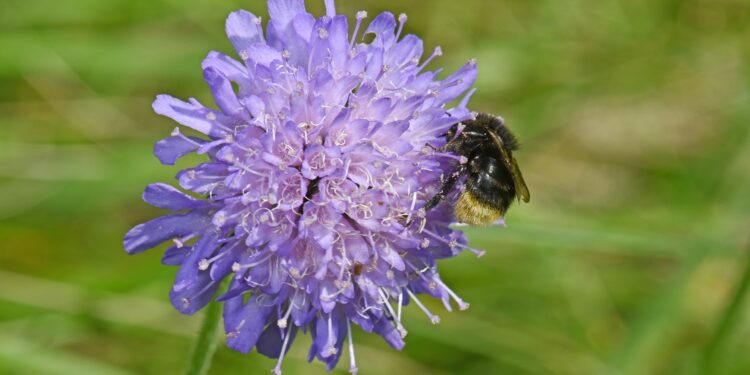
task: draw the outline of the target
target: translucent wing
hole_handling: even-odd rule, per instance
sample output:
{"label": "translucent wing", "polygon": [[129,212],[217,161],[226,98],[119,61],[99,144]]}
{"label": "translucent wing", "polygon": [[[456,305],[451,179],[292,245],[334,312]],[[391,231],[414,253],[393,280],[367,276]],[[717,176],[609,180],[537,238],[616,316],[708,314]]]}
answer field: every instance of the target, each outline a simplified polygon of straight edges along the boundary
{"label": "translucent wing", "polygon": [[519,200],[523,200],[525,202],[529,202],[530,198],[530,194],[517,163],[515,159],[511,156],[500,137],[491,130],[487,130],[486,132],[492,140],[501,154],[503,162],[510,172],[518,195]]}

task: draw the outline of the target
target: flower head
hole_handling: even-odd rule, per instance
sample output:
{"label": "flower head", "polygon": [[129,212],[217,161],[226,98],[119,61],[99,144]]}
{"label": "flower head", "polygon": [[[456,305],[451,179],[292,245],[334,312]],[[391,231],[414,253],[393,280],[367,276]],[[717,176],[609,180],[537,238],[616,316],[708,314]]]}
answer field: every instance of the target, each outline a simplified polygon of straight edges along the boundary
{"label": "flower head", "polygon": [[[445,131],[458,122],[471,118],[467,105],[477,68],[473,60],[443,80],[436,79],[439,72],[426,70],[426,65],[442,51],[438,48],[425,60],[422,41],[414,35],[401,35],[407,16],[379,15],[364,29],[365,12],[357,13],[354,31],[350,36],[347,17],[336,14],[333,0],[326,0],[327,15],[316,18],[306,11],[303,0],[268,0],[270,18],[265,34],[259,17],[242,10],[229,15],[225,29],[241,60],[216,52],[209,53],[202,68],[218,109],[207,108],[193,98],[186,102],[161,94],[153,104],[154,111],[202,134],[198,137],[184,134],[178,129],[155,145],[155,154],[163,164],[174,164],[179,157],[194,152],[207,155],[208,162],[182,171],[176,176],[183,191],[166,184],[151,184],[142,195],[147,204],[177,212],[136,226],[125,235],[125,248],[132,255],[171,240],[162,262],[180,266],[170,296],[174,307],[186,315],[195,313],[213,299],[221,281],[231,279],[228,291],[221,296],[228,346],[245,354],[254,348],[262,354],[279,359],[278,374],[284,356],[299,330],[312,333],[310,360],[317,358],[333,369],[341,355],[345,340],[350,342],[352,372],[356,371],[351,335],[352,324],[382,336],[393,348],[402,349],[406,330],[401,322],[401,306],[414,302],[435,324],[440,320],[418,300],[418,293],[441,299],[450,311],[452,299],[463,309],[469,306],[440,280],[435,260],[453,256],[467,248],[463,233],[448,227],[454,221],[450,208],[420,209],[437,191],[441,181],[458,163],[456,156],[438,151],[445,143]],[[369,34],[375,37],[369,44],[361,41]],[[448,103],[463,98],[453,109]]]}

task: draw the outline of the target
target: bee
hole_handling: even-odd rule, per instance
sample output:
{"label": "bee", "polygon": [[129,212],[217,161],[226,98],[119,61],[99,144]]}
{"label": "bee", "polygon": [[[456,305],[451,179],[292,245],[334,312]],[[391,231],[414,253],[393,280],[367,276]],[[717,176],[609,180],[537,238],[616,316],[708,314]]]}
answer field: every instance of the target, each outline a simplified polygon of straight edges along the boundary
{"label": "bee", "polygon": [[424,209],[428,211],[436,206],[448,196],[462,176],[466,175],[465,186],[454,205],[454,213],[459,222],[474,225],[488,225],[502,218],[515,198],[529,203],[530,195],[513,153],[519,146],[517,139],[505,125],[502,118],[480,112],[474,120],[462,122],[463,130],[456,136],[458,124],[454,125],[446,134],[447,145],[441,150],[454,153],[466,158],[466,162],[458,166],[456,171],[445,179],[438,193],[425,204]]}

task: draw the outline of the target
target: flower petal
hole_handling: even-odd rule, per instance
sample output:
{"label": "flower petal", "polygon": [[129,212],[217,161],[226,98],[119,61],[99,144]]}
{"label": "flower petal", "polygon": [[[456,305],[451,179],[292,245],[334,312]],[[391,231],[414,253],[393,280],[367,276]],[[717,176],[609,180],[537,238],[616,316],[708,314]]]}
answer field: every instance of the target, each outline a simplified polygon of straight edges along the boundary
{"label": "flower petal", "polygon": [[331,54],[334,71],[345,69],[345,65],[348,59],[349,48],[348,32],[349,28],[346,16],[329,16],[333,18],[329,30],[328,44]]}
{"label": "flower petal", "polygon": [[188,209],[203,208],[207,206],[206,202],[197,199],[182,192],[170,185],[162,183],[155,183],[147,186],[144,191],[143,196],[143,201],[156,207],[177,211]]}
{"label": "flower petal", "polygon": [[365,34],[376,33],[376,39],[372,43],[385,47],[390,47],[395,40],[395,34],[396,20],[393,14],[389,12],[384,12],[380,14],[371,22],[366,30]]}
{"label": "flower petal", "polygon": [[162,264],[167,265],[177,266],[182,264],[187,256],[187,255],[192,248],[192,246],[179,246],[175,245],[168,248],[165,252],[161,260]]}
{"label": "flower petal", "polygon": [[212,67],[204,68],[204,78],[211,90],[215,102],[218,106],[225,114],[248,121],[251,120],[250,119],[239,100],[230,81],[222,74]]}
{"label": "flower petal", "polygon": [[438,104],[444,104],[455,99],[473,85],[477,77],[477,66],[476,62],[472,60],[441,82],[442,86],[438,93],[437,100]]}
{"label": "flower petal", "polygon": [[216,233],[209,233],[197,241],[188,254],[176,276],[172,290],[170,292],[170,299],[174,307],[183,314],[192,315],[210,302],[220,284],[210,278],[209,273],[206,269],[201,269],[199,265],[201,261],[211,256],[218,247]]}
{"label": "flower petal", "polygon": [[326,15],[329,17],[333,17],[336,16],[335,1],[336,0],[325,0]]}
{"label": "flower petal", "polygon": [[133,227],[125,236],[124,241],[125,250],[130,254],[134,254],[139,253],[156,246],[170,239],[200,232],[210,225],[210,219],[205,213],[198,211],[192,211],[185,214],[163,216]]}
{"label": "flower petal", "polygon": [[400,67],[421,57],[423,53],[423,43],[421,39],[414,35],[411,34],[406,36],[391,48],[386,58],[385,63],[391,67],[394,68]]}
{"label": "flower petal", "polygon": [[400,333],[396,330],[391,322],[386,319],[380,319],[376,324],[374,330],[376,332],[383,337],[386,342],[396,350],[402,350],[405,345],[403,338]]}
{"label": "flower petal", "polygon": [[264,43],[254,43],[248,47],[248,60],[260,65],[268,67],[274,61],[281,61],[282,59],[281,53],[277,50]]}
{"label": "flower petal", "polygon": [[195,168],[187,169],[180,172],[176,176],[182,188],[196,193],[203,194],[209,193],[226,178],[226,171],[227,167],[225,164],[217,163],[204,163]]}
{"label": "flower petal", "polygon": [[226,33],[238,54],[242,56],[252,43],[262,42],[262,35],[260,35],[258,24],[259,20],[257,16],[245,10],[240,10],[231,13],[226,20]]}
{"label": "flower petal", "polygon": [[[232,349],[245,354],[249,353],[258,341],[262,333],[266,320],[273,308],[262,306],[258,303],[256,296],[252,296],[248,302],[243,304],[243,297],[238,297],[225,301],[224,314],[225,330],[227,334],[227,345]],[[238,283],[235,279],[234,283]]]}
{"label": "flower petal", "polygon": [[249,80],[247,69],[243,64],[228,56],[219,52],[211,51],[203,61],[202,64],[202,69],[212,68],[229,79],[236,82],[241,86]]}
{"label": "flower petal", "polygon": [[179,158],[197,150],[205,141],[195,137],[188,137],[179,135],[175,135],[158,141],[154,146],[154,154],[162,164],[169,165],[174,165]]}
{"label": "flower petal", "polygon": [[[281,349],[283,345],[283,340],[281,333],[282,328],[278,327],[276,323],[272,322],[263,332],[259,340],[256,348],[259,353],[271,358],[278,358],[281,353]],[[286,348],[285,353],[289,351],[296,336],[298,330],[297,327],[292,327],[290,333],[289,341]]]}
{"label": "flower petal", "polygon": [[219,121],[223,115],[215,111],[209,109],[201,105],[196,101],[184,102],[168,95],[159,95],[153,104],[153,108],[156,113],[171,118],[177,122],[205,134],[216,138],[220,138],[229,133],[227,128],[222,125]]}
{"label": "flower petal", "polygon": [[300,13],[306,12],[304,0],[268,0],[268,9],[270,17],[277,25],[282,30]]}

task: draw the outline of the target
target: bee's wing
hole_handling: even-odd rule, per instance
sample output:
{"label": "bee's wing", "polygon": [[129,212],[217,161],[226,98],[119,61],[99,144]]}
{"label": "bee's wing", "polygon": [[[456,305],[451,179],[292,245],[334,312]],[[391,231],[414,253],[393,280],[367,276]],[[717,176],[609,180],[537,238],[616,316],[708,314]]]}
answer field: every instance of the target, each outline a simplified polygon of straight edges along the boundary
{"label": "bee's wing", "polygon": [[517,163],[515,159],[509,153],[500,137],[492,131],[489,130],[485,132],[490,136],[501,155],[503,162],[510,172],[519,198],[528,203],[530,199],[530,194]]}

